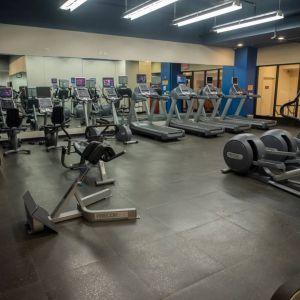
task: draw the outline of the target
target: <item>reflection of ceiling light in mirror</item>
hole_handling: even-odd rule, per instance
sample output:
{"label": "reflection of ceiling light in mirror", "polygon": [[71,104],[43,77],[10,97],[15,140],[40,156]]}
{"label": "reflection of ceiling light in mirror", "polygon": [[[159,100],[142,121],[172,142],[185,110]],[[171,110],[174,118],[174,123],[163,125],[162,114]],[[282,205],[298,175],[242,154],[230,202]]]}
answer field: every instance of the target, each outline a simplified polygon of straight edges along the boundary
{"label": "reflection of ceiling light in mirror", "polygon": [[144,3],[133,8],[129,10],[124,13],[123,18],[133,20],[138,18],[149,13],[154,11],[171,4],[176,2],[179,0],[149,0]]}
{"label": "reflection of ceiling light in mirror", "polygon": [[199,11],[173,20],[173,25],[177,25],[179,27],[211,18],[228,13],[238,10],[242,8],[242,4],[238,1],[231,1],[200,11]]}
{"label": "reflection of ceiling light in mirror", "polygon": [[234,30],[252,26],[261,24],[282,19],[284,18],[284,14],[280,11],[275,11],[273,12],[272,12],[244,19],[224,24],[216,26],[213,27],[213,31],[220,33]]}
{"label": "reflection of ceiling light in mirror", "polygon": [[87,1],[88,0],[69,0],[64,3],[64,4],[60,6],[60,9],[65,10],[70,10],[71,12]]}

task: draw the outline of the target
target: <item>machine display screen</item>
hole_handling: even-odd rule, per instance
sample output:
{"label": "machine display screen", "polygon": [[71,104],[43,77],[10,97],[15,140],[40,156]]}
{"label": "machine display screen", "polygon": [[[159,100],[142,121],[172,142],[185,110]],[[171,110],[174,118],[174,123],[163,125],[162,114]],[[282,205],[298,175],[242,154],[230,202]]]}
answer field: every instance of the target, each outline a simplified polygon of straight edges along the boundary
{"label": "machine display screen", "polygon": [[75,78],[75,83],[76,87],[85,87],[86,85],[86,79],[84,78]]}
{"label": "machine display screen", "polygon": [[206,84],[208,85],[212,85],[213,83],[213,77],[211,76],[207,76],[206,80]]}
{"label": "machine display screen", "polygon": [[177,84],[186,84],[186,76],[182,75],[177,75]]}
{"label": "machine display screen", "polygon": [[37,98],[51,98],[51,92],[50,87],[36,87]]}
{"label": "machine display screen", "polygon": [[114,87],[114,78],[106,77],[108,78],[104,78],[102,79],[103,87]]}
{"label": "machine display screen", "polygon": [[145,74],[137,74],[137,82],[138,84],[142,83],[146,83],[147,82],[147,78]]}
{"label": "machine display screen", "polygon": [[12,89],[10,88],[0,88],[0,98],[12,98]]}
{"label": "machine display screen", "polygon": [[69,80],[60,79],[59,82],[59,87],[62,88],[68,88],[69,86]]}
{"label": "machine display screen", "polygon": [[51,80],[51,84],[56,85],[58,82],[57,78],[52,78]]}
{"label": "machine display screen", "polygon": [[128,83],[128,76],[119,76],[118,79],[118,81],[120,85],[127,85]]}
{"label": "machine display screen", "polygon": [[234,85],[238,85],[238,78],[237,77],[233,77],[232,80],[232,84]]}

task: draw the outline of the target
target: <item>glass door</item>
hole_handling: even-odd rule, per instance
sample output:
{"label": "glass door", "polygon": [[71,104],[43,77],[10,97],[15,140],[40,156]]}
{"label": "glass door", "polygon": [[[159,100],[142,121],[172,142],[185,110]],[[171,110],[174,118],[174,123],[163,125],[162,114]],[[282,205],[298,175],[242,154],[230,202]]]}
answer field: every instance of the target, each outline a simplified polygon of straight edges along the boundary
{"label": "glass door", "polygon": [[[282,105],[294,99],[298,92],[299,86],[299,64],[291,64],[289,65],[280,65],[279,67],[278,86],[276,102],[275,116],[280,118],[280,109]],[[287,107],[284,114],[293,116],[297,116],[297,106]]]}

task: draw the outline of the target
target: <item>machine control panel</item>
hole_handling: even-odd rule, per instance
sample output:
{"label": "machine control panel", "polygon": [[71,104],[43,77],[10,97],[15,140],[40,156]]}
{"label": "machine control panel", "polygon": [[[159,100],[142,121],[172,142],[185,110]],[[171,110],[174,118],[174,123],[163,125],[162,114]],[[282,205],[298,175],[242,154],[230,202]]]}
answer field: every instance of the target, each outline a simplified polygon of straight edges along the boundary
{"label": "machine control panel", "polygon": [[51,98],[38,98],[39,108],[40,113],[45,114],[52,113],[53,109],[53,106]]}
{"label": "machine control panel", "polygon": [[112,101],[113,101],[119,100],[119,98],[117,93],[115,87],[104,87],[103,89],[103,93],[106,97],[107,98]]}
{"label": "machine control panel", "polygon": [[75,90],[76,95],[79,100],[84,101],[89,101],[91,100],[90,95],[87,88],[83,87],[77,87]]}

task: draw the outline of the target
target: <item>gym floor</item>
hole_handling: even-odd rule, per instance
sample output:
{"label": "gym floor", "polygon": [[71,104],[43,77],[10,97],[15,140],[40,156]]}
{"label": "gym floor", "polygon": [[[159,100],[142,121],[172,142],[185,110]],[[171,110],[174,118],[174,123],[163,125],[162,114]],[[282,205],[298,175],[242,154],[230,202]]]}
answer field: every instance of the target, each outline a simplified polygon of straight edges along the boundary
{"label": "gym floor", "polygon": [[[27,235],[24,225],[25,220],[22,196],[29,189],[38,204],[51,211],[78,172],[65,170],[60,163],[60,151],[47,153],[43,146],[26,144],[22,147],[31,149],[33,154],[6,157],[0,173],[0,234],[1,238],[0,257],[1,274],[0,287],[0,299],[42,300],[47,299],[81,300],[86,299],[162,299],[249,300],[266,300],[286,280],[300,272],[300,203],[298,198],[249,178],[221,174],[220,169],[224,167],[222,152],[223,146],[231,135],[226,134],[222,137],[211,139],[188,136],[182,141],[166,143],[138,137],[140,144],[126,146],[127,153],[122,157],[106,164],[108,173],[117,180],[112,188],[113,197],[95,206],[110,208],[136,207],[141,218],[135,222],[103,223],[91,224],[80,219],[59,224],[60,234]],[[92,177],[98,175],[95,169],[91,175],[91,191],[98,190],[93,186]],[[257,135],[263,132],[253,130]],[[75,154],[71,160],[77,161]]]}

